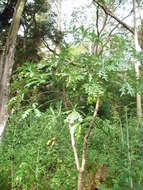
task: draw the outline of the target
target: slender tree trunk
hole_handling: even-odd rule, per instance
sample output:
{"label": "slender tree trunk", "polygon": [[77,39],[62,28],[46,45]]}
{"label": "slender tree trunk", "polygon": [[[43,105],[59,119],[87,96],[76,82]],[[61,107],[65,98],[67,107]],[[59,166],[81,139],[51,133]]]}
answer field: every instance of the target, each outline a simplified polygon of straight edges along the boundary
{"label": "slender tree trunk", "polygon": [[23,11],[26,0],[18,0],[13,17],[13,20],[11,25],[9,31],[5,47],[1,56],[0,61],[0,141],[6,125],[6,124],[8,117],[7,107],[9,91],[10,80],[14,61],[14,57],[16,42],[17,35],[19,27],[20,21],[21,16]]}
{"label": "slender tree trunk", "polygon": [[[136,97],[137,112],[137,116],[139,121],[141,120],[142,116],[142,102],[141,104],[142,101],[140,92],[137,92]],[[140,70],[139,69],[140,65],[137,61],[137,63],[135,63],[135,68],[136,76],[137,84],[140,77]]]}
{"label": "slender tree trunk", "polygon": [[58,55],[61,51],[61,24],[62,20],[61,16],[62,4],[61,5],[62,1],[61,3],[62,0],[58,0],[57,2],[58,14],[58,18],[57,25],[58,23],[57,32],[58,32],[57,35],[58,33],[56,48]]}
{"label": "slender tree trunk", "polygon": [[78,188],[77,186],[78,190],[83,190],[83,171],[79,171],[78,174]]}
{"label": "slender tree trunk", "polygon": [[[141,48],[138,41],[138,37],[137,26],[136,22],[137,24],[136,17],[136,4],[135,0],[133,0],[133,4],[134,16],[134,38],[136,51],[139,52],[141,51]],[[137,92],[136,96],[137,112],[137,116],[139,121],[141,121],[142,115],[142,107],[141,100],[141,96],[140,92]],[[140,65],[139,61],[136,61],[135,65],[135,69],[137,82],[137,84],[140,77]]]}

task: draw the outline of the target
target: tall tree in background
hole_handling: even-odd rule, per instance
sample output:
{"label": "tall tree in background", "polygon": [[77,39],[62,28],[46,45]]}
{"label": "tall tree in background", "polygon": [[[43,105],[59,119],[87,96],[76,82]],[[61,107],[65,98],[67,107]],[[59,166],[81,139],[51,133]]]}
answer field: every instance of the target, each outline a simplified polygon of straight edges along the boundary
{"label": "tall tree in background", "polygon": [[[134,18],[134,37],[136,52],[140,52],[141,50],[141,48],[138,41],[138,34],[137,25],[136,10],[136,4],[135,0],[133,0],[133,4]],[[136,96],[137,108],[137,116],[139,120],[141,120],[142,114],[142,109],[141,100],[141,96],[140,92],[137,92]],[[137,83],[140,77],[140,62],[136,60],[135,64],[135,68]]]}
{"label": "tall tree in background", "polygon": [[56,45],[57,53],[60,53],[61,49],[61,21],[62,23],[61,16],[61,8],[62,10],[61,2],[62,4],[61,0],[58,0],[57,4],[58,12],[58,17],[57,28],[58,38],[59,38]]}
{"label": "tall tree in background", "polygon": [[7,104],[8,100],[9,88],[10,81],[12,70],[13,65],[14,61],[14,55],[16,43],[17,35],[20,23],[20,19],[23,11],[26,0],[18,0],[16,7],[14,12],[13,19],[12,23],[10,27],[6,43],[2,54],[0,60],[0,136],[1,138],[4,131],[8,117]]}

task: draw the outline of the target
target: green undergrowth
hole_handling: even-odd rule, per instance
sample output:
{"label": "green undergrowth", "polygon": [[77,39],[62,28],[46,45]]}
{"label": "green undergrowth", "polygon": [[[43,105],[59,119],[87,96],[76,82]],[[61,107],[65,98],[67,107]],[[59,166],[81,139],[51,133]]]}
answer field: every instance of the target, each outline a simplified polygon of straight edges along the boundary
{"label": "green undergrowth", "polygon": [[[21,120],[23,113],[22,111],[11,116],[8,123],[0,149],[1,158],[0,161],[0,190],[6,190],[10,189],[15,190],[34,190],[32,189],[41,190],[71,190],[76,189],[77,176],[71,144],[68,126],[65,121],[66,117],[66,113],[62,112],[60,108],[50,108],[38,117],[32,112],[25,118]],[[94,128],[88,142],[87,158],[86,169],[84,177],[84,182],[86,187],[90,185],[91,181],[90,180],[89,175],[94,176],[98,168],[104,165],[107,167],[107,173],[105,183],[99,183],[99,189],[106,189],[107,187],[113,190],[130,189],[131,181],[135,190],[141,190],[143,187],[143,145],[142,136],[143,130],[135,119],[125,118],[121,126],[114,117],[111,121],[97,117]],[[83,136],[87,128],[86,121],[88,119],[84,118],[80,127],[84,128],[76,140],[80,154],[82,149]]]}

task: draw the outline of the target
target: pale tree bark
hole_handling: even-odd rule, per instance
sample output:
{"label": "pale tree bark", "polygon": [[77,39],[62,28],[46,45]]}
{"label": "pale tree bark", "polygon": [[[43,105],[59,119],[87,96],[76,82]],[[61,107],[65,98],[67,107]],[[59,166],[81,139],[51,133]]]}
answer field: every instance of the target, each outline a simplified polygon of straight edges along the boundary
{"label": "pale tree bark", "polygon": [[78,185],[77,189],[79,190],[83,190],[83,172],[85,171],[79,171],[78,176]]}
{"label": "pale tree bark", "polygon": [[[136,10],[136,4],[135,0],[133,0],[133,4],[134,18],[134,38],[136,51],[139,52],[141,51],[141,48],[138,41],[138,36],[137,25]],[[141,96],[140,92],[137,92],[136,96],[137,112],[137,116],[139,121],[141,121],[142,115],[142,109]],[[135,68],[137,83],[140,77],[140,62],[136,60],[135,64]]]}
{"label": "pale tree bark", "polygon": [[8,117],[7,105],[8,101],[9,89],[10,81],[12,70],[13,65],[14,61],[14,57],[16,42],[17,35],[20,23],[20,19],[23,11],[26,0],[18,0],[14,13],[12,23],[10,27],[7,39],[6,44],[4,48],[3,52],[0,58],[0,140],[1,140],[6,124]]}

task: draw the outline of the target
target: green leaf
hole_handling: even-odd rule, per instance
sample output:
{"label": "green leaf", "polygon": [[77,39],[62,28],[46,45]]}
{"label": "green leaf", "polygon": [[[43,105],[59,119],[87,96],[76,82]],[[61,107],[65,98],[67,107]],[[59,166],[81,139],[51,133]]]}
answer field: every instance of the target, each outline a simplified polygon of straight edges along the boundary
{"label": "green leaf", "polygon": [[77,122],[82,122],[82,120],[83,120],[81,115],[75,110],[74,109],[71,113],[71,114],[68,115],[67,120],[68,121],[70,121],[70,123],[74,123],[73,124]]}

